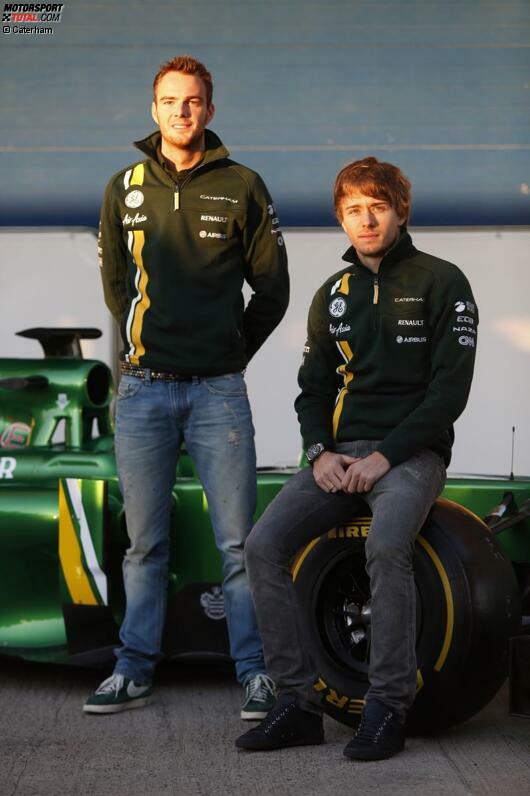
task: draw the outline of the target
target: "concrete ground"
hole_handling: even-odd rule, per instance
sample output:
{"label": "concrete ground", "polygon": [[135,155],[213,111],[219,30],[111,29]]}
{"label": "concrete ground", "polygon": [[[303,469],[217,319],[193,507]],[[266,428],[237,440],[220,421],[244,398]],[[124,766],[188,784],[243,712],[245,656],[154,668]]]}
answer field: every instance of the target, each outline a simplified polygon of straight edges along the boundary
{"label": "concrete ground", "polygon": [[331,796],[377,794],[384,796],[490,794],[496,796],[525,796],[530,794],[530,719],[508,717],[508,690],[505,686],[489,706],[467,723],[435,738],[409,738],[406,751],[390,761],[356,764],[342,757],[342,749],[351,734],[349,729],[326,718],[326,745],[255,754],[236,751],[232,741],[249,726],[238,719],[241,694],[230,668],[208,665],[168,665],[160,669],[152,706],[112,716],[88,716],[80,709],[85,698],[107,672],[5,661],[0,664],[0,796],[217,796]]}

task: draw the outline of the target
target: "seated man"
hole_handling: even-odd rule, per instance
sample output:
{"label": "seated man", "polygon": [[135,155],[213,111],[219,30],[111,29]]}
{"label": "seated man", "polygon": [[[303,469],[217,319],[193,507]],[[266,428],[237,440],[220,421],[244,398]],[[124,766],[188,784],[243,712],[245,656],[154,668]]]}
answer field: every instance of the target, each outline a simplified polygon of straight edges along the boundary
{"label": "seated man", "polygon": [[368,504],[374,516],[366,545],[366,565],[372,592],[372,631],[368,688],[360,725],[343,753],[353,759],[383,759],[398,753],[404,745],[406,715],[416,696],[415,589],[412,562],[415,537],[443,487],[454,435],[452,424],[466,406],[474,365],[478,316],[468,280],[455,265],[416,250],[406,229],[410,211],[410,183],[397,167],[368,156],[343,168],[336,179],[334,197],[336,214],[352,245],[343,257],[348,267],[330,277],[316,293],[309,312],[308,337],[299,377],[301,392],[295,403],[310,466],[291,478],[260,519],[246,542],[246,559],[268,671],[281,690],[276,706],[263,722],[237,739],[236,746],[250,751],[323,743],[321,707],[312,686],[315,679],[296,614],[296,598],[290,567],[294,555],[306,543],[351,516],[360,497]]}

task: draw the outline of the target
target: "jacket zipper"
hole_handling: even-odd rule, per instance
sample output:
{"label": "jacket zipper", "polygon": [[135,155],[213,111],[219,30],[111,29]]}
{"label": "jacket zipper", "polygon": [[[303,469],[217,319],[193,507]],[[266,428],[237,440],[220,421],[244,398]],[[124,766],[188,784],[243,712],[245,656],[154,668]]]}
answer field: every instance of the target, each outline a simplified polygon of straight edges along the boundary
{"label": "jacket zipper", "polygon": [[193,174],[205,165],[205,163],[201,163],[191,171],[184,181],[179,185],[177,182],[175,185],[173,197],[174,197],[173,206],[173,211],[177,211],[180,210],[180,196],[182,188],[186,185],[191,178],[192,178]]}
{"label": "jacket zipper", "polygon": [[373,303],[374,305],[378,304],[379,296],[379,281],[377,273],[374,277],[373,288]]}
{"label": "jacket zipper", "polygon": [[378,327],[378,313],[379,291],[379,275],[375,273],[373,281],[373,298],[372,302],[373,310],[373,327],[375,331]]}

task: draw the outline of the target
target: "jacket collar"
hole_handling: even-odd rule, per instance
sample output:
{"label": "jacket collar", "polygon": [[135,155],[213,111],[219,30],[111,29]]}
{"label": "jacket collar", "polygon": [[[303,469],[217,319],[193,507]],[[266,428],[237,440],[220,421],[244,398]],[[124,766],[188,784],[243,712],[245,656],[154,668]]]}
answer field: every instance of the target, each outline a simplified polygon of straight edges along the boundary
{"label": "jacket collar", "polygon": [[[381,261],[380,268],[384,266],[388,266],[412,256],[417,251],[412,242],[410,234],[406,231],[404,231],[393,246],[388,250]],[[347,262],[352,263],[365,268],[360,259],[354,247],[350,246],[348,250],[343,255],[342,259]]]}
{"label": "jacket collar", "polygon": [[[223,144],[217,135],[212,130],[205,129],[205,150],[202,162],[203,165],[214,161],[227,158],[229,155],[229,151]],[[141,140],[134,142],[134,146],[158,164],[157,153],[157,149],[161,144],[161,135],[159,129],[145,138]]]}

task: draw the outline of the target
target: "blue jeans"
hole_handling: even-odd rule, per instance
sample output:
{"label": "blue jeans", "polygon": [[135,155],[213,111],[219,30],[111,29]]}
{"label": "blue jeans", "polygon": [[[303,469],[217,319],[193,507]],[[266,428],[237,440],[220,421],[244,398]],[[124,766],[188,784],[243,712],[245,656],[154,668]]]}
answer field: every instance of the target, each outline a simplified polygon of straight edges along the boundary
{"label": "blue jeans", "polygon": [[[424,450],[394,467],[374,485],[370,492],[361,496],[325,492],[316,485],[311,468],[303,469],[289,480],[255,525],[246,545],[246,560],[264,646],[268,672],[281,690],[293,692],[304,709],[314,712],[322,711],[319,698],[312,689],[317,675],[306,653],[291,570],[292,558],[303,546],[335,525],[348,519],[367,502],[374,516],[366,543],[366,568],[370,578],[372,611],[369,674],[370,687],[365,699],[378,698],[404,718],[416,695],[416,614],[413,563],[414,540],[435,500],[443,489],[446,471],[442,459],[431,450]],[[356,457],[365,457],[378,448],[377,440],[337,444],[337,451]]]}
{"label": "blue jeans", "polygon": [[161,659],[161,642],[166,612],[169,549],[169,521],[172,491],[180,448],[183,441],[194,462],[206,495],[216,544],[222,556],[223,588],[231,654],[235,662],[238,681],[243,682],[254,674],[265,671],[263,652],[244,564],[244,544],[251,527],[256,504],[256,460],[252,419],[244,379],[240,372],[211,378],[196,378],[191,382],[169,382],[123,375],[118,388],[116,423],[116,460],[125,509],[130,546],[124,556],[123,573],[126,597],[126,614],[119,633],[122,647],[117,650],[116,673],[123,674],[140,683],[151,683],[155,665]]}

